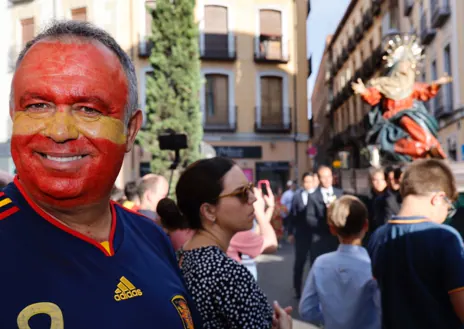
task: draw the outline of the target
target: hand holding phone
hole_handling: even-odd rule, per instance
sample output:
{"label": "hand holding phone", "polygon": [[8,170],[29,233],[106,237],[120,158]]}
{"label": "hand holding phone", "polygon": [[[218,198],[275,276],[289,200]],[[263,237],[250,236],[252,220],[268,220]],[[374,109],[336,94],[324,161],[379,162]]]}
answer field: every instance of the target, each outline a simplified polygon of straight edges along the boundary
{"label": "hand holding phone", "polygon": [[[261,189],[263,192],[263,196],[267,206],[270,208],[274,208],[275,206],[275,200],[274,195],[271,188],[269,180],[259,180],[257,184],[258,189]],[[261,186],[264,185],[265,185],[265,189]]]}

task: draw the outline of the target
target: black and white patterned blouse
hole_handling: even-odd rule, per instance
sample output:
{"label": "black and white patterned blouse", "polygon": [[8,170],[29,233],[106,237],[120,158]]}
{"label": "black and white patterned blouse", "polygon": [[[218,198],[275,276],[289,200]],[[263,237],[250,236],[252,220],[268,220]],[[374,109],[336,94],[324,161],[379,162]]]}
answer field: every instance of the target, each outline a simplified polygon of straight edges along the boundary
{"label": "black and white patterned blouse", "polygon": [[178,257],[181,261],[181,270],[191,294],[202,317],[204,329],[222,328],[227,329],[267,329],[272,327],[273,310],[251,273],[242,265],[230,258],[216,246],[209,246],[186,251],[182,250],[178,251]]}

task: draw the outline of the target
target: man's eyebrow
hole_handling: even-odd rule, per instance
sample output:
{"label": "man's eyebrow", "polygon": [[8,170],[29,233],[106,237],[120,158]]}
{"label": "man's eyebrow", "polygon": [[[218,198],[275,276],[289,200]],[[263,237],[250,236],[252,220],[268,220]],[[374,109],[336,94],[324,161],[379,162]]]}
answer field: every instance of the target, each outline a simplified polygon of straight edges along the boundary
{"label": "man's eyebrow", "polygon": [[[99,104],[99,105],[107,107],[108,106],[107,102],[103,99],[97,96],[93,95],[88,96],[80,95],[71,96],[71,98],[73,103],[86,102]],[[28,92],[27,91],[21,95],[20,100],[20,104],[30,99],[42,99],[45,101],[50,101],[50,97],[48,97],[46,93]]]}

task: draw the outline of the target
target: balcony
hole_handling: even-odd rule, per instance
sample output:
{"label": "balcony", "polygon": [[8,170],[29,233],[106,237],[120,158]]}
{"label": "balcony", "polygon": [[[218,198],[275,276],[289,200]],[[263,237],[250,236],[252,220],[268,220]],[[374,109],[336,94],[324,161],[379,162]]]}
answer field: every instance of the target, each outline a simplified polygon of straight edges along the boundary
{"label": "balcony", "polygon": [[382,0],[372,0],[372,12],[373,16],[379,16],[381,13],[381,6]]}
{"label": "balcony", "polygon": [[337,63],[336,67],[337,69],[337,73],[340,70],[343,65],[344,62],[342,58],[342,55],[340,55],[337,59]]}
{"label": "balcony", "polygon": [[200,59],[204,60],[217,61],[232,61],[236,60],[236,53],[237,45],[236,47],[237,38],[232,33],[226,34],[217,34],[203,33],[200,37]]}
{"label": "balcony", "polygon": [[[256,120],[255,125],[255,132],[262,133],[291,133],[292,129],[291,117],[292,109],[281,106],[277,111],[272,111],[276,108],[264,107],[255,107]],[[273,112],[282,113],[277,118],[274,114],[273,118],[269,115],[263,115],[263,113],[274,113]]]}
{"label": "balcony", "polygon": [[372,8],[367,10],[366,10],[364,14],[363,15],[363,21],[362,23],[364,30],[367,30],[372,26],[373,22],[373,12]]}
{"label": "balcony", "polygon": [[421,42],[423,45],[427,45],[431,43],[434,38],[436,34],[436,33],[435,29],[431,28],[429,25],[426,14],[424,13],[421,18],[420,25],[421,29],[420,30],[420,36]]}
{"label": "balcony", "polygon": [[373,75],[374,71],[373,64],[373,57],[370,58],[366,59],[363,64],[363,74],[365,79],[369,78]]}
{"label": "balcony", "polygon": [[336,67],[336,63],[334,63],[331,65],[330,72],[330,78],[333,78],[336,74],[338,71],[338,69]]}
{"label": "balcony", "polygon": [[372,60],[373,70],[377,70],[378,69],[381,67],[383,61],[383,57],[385,53],[382,47],[380,46],[378,46],[374,51],[372,55]]}
{"label": "balcony", "polygon": [[[203,124],[203,128],[205,132],[235,132],[237,129],[237,117],[238,110],[237,106],[230,108],[227,106],[221,109],[216,107],[215,110],[218,113],[226,113],[222,116],[227,118],[220,118],[210,117],[206,114],[208,109],[203,108],[203,113],[205,113],[204,118],[205,116],[205,121]],[[232,112],[234,114],[234,118],[232,120],[231,116]]]}
{"label": "balcony", "polygon": [[341,66],[339,67],[342,67],[345,61],[348,59],[349,55],[349,54],[346,48],[345,47],[342,51],[341,58]]}
{"label": "balcony", "polygon": [[406,16],[410,16],[411,13],[414,5],[414,0],[404,0],[404,15]]}
{"label": "balcony", "polygon": [[434,28],[439,28],[443,26],[451,15],[450,5],[449,4],[449,0],[431,0],[431,13],[432,17],[431,21],[433,29]]}
{"label": "balcony", "polygon": [[348,42],[348,46],[347,48],[349,53],[353,52],[353,51],[356,47],[356,42],[354,36],[353,36],[349,38]]}
{"label": "balcony", "polygon": [[363,37],[364,31],[361,25],[361,22],[357,27],[356,25],[355,32],[355,41],[357,41],[357,42],[361,41]]}
{"label": "balcony", "polygon": [[311,76],[312,72],[312,56],[307,59],[308,67],[308,73],[307,77],[309,78]]}
{"label": "balcony", "polygon": [[437,119],[442,119],[447,117],[448,116],[452,115],[453,110],[451,104],[450,106],[449,102],[445,101],[444,95],[445,89],[442,88],[437,94],[435,98],[434,97],[435,113],[434,112],[435,116]]}
{"label": "balcony", "polygon": [[138,46],[138,54],[140,58],[147,58],[150,56],[153,46],[153,42],[146,37],[146,38],[143,39],[139,41]]}
{"label": "balcony", "polygon": [[255,62],[270,63],[288,63],[289,60],[288,55],[288,47],[284,44],[281,36],[266,36],[262,35],[254,38],[255,46],[255,51],[254,58]]}
{"label": "balcony", "polygon": [[13,5],[15,5],[23,3],[28,3],[33,1],[35,0],[8,0],[8,4]]}

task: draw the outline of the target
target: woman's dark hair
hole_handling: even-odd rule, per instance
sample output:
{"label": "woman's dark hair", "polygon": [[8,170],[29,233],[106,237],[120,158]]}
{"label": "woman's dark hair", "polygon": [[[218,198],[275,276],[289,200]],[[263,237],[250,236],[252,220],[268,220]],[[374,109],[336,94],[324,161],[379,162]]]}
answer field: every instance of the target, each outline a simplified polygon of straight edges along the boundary
{"label": "woman's dark hair", "polygon": [[201,229],[200,206],[205,203],[216,204],[219,196],[223,190],[223,179],[226,174],[236,163],[232,160],[227,158],[217,157],[200,160],[192,164],[182,173],[176,186],[176,191],[177,205],[172,199],[166,198],[162,199],[159,203],[156,210],[161,219],[161,223],[167,230],[186,229]]}

